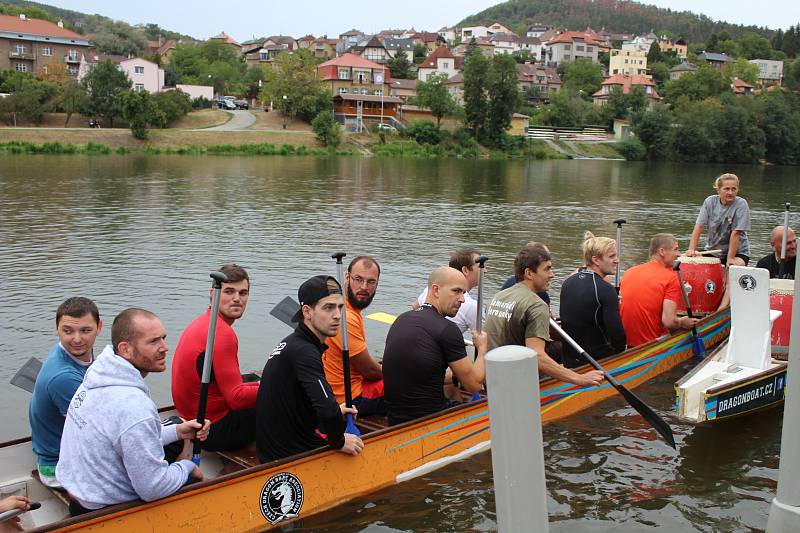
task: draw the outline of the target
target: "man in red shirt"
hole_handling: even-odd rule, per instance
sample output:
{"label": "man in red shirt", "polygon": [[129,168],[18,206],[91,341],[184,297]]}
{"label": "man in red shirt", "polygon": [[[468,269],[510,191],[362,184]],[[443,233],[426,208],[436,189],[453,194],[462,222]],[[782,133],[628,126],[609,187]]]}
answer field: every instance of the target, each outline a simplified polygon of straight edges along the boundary
{"label": "man in red shirt", "polygon": [[681,297],[681,290],[677,275],[672,268],[679,254],[678,241],[670,234],[657,234],[650,240],[650,261],[633,267],[624,273],[620,286],[620,312],[627,339],[628,346],[632,347],[647,343],[675,329],[692,327],[698,320],[693,318],[677,316],[677,306]]}
{"label": "man in red shirt", "polygon": [[[255,406],[259,383],[243,383],[238,360],[238,339],[231,325],[244,314],[249,295],[249,277],[245,269],[235,264],[225,264],[218,270],[227,276],[229,281],[221,285],[220,304],[214,344],[211,379],[209,384],[206,416],[212,423],[208,439],[202,443],[203,449],[211,451],[236,450],[255,440]],[[185,419],[196,419],[199,399],[200,386],[211,311],[210,307],[205,313],[193,321],[182,334],[176,348],[172,366],[172,390],[173,400],[180,416]]]}

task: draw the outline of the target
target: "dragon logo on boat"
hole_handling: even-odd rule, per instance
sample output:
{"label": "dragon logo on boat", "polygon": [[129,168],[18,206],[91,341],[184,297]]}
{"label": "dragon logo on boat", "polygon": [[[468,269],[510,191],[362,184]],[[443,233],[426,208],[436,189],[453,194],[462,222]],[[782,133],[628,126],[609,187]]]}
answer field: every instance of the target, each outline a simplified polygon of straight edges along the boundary
{"label": "dragon logo on boat", "polygon": [[292,473],[284,472],[273,476],[265,483],[260,495],[260,505],[263,516],[272,524],[297,517],[304,501],[304,492],[302,484],[298,478]]}
{"label": "dragon logo on boat", "polygon": [[756,286],[756,281],[754,277],[750,275],[744,275],[739,278],[739,284],[741,288],[747,291],[751,291],[755,290]]}

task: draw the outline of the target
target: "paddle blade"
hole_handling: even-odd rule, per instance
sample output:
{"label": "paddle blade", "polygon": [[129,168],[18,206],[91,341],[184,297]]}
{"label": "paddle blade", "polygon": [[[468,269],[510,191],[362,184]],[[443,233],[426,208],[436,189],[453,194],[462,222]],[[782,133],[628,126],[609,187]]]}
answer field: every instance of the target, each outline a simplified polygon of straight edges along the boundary
{"label": "paddle blade", "polygon": [[346,419],[346,426],[345,433],[354,434],[352,435],[360,436],[361,434],[360,430],[357,427],[354,422],[353,416],[350,412],[345,415]]}
{"label": "paddle blade", "polygon": [[30,393],[33,393],[35,382],[43,363],[35,357],[31,357],[10,380],[10,384],[18,387]]}
{"label": "paddle blade", "polygon": [[291,320],[294,315],[300,308],[300,304],[291,298],[287,296],[270,311],[270,314],[274,317],[293,328],[296,326]]}
{"label": "paddle blade", "polygon": [[668,445],[676,450],[676,445],[671,427],[656,413],[632,392],[607,374],[606,376],[609,382],[628,402],[665,440]]}
{"label": "paddle blade", "polygon": [[377,312],[366,316],[366,318],[378,321],[389,325],[393,324],[396,319],[394,315],[382,312]]}
{"label": "paddle blade", "polygon": [[692,348],[694,357],[699,358],[703,358],[707,355],[707,351],[704,345],[703,341],[701,337],[697,335],[695,335],[692,340]]}

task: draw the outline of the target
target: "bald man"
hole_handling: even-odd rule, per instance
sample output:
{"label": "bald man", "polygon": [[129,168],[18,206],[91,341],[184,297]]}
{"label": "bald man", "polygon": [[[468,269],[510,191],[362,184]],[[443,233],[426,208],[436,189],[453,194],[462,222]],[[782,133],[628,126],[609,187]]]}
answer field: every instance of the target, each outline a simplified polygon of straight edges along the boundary
{"label": "bald man", "polygon": [[777,226],[772,230],[770,242],[773,252],[762,258],[757,263],[757,268],[764,268],[770,271],[770,278],[777,278],[794,279],[796,264],[796,236],[793,229],[789,226],[786,247],[786,263],[782,277],[780,270],[780,262],[783,234],[783,226]]}
{"label": "bald man", "polygon": [[487,337],[485,333],[471,332],[478,356],[474,363],[468,360],[461,331],[457,325],[448,319],[456,315],[464,301],[469,285],[463,273],[453,268],[444,266],[436,268],[429,276],[426,300],[419,308],[400,315],[393,324],[388,333],[383,359],[385,397],[389,424],[394,425],[429,415],[457,404],[445,398],[445,377],[449,368],[467,391],[476,392],[481,390],[485,377],[484,357],[487,350]]}

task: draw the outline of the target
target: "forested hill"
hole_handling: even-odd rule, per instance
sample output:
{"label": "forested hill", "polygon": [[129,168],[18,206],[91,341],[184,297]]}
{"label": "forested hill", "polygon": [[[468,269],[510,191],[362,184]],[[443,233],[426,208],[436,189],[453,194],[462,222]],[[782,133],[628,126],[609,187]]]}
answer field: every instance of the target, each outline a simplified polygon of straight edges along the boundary
{"label": "forested hill", "polygon": [[598,31],[603,28],[612,33],[628,33],[641,34],[653,31],[658,34],[666,33],[676,37],[682,37],[689,42],[704,42],[712,33],[726,30],[734,38],[746,31],[753,31],[769,38],[774,32],[770,29],[714,21],[705,15],[699,15],[686,11],[681,12],[625,0],[510,0],[496,5],[464,19],[458,26],[474,24],[489,24],[498,21],[516,32],[524,34],[527,24],[540,23],[575,30],[581,30],[589,26]]}

